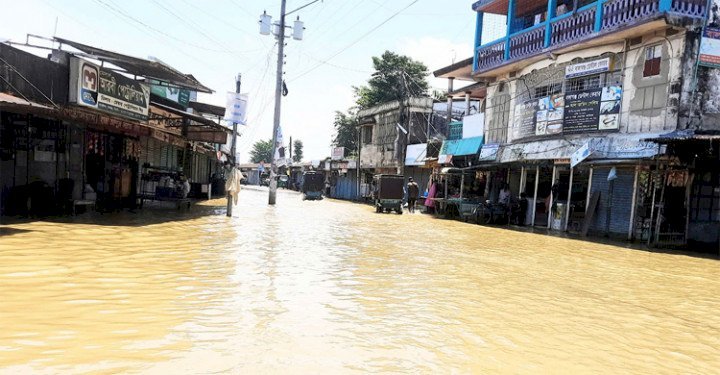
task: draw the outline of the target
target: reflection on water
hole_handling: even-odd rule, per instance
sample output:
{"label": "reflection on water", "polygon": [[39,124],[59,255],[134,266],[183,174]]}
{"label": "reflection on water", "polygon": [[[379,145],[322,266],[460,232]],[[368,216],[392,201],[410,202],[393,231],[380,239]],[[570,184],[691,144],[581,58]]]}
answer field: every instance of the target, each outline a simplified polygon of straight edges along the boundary
{"label": "reflection on water", "polygon": [[280,194],[278,207],[266,207],[266,192],[245,190],[232,220],[221,214],[222,201],[214,201],[185,213],[170,209],[70,219],[66,221],[5,225],[0,233],[0,372],[147,373],[320,373],[383,371],[392,372],[563,372],[596,370],[604,372],[718,372],[720,358],[720,261],[680,255],[653,253],[433,219],[423,215],[377,215],[370,207],[330,201],[304,202],[295,194]]}

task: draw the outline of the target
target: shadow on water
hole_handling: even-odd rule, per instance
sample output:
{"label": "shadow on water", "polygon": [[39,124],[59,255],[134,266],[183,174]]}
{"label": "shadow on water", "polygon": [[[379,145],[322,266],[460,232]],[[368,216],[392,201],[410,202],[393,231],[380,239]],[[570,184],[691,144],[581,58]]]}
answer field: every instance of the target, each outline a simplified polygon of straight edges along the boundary
{"label": "shadow on water", "polygon": [[6,227],[0,227],[0,237],[14,235],[14,234],[27,233],[32,232],[32,230],[21,229]]}
{"label": "shadow on water", "polygon": [[[193,220],[208,216],[225,216],[225,200],[214,200],[200,202],[190,207],[177,209],[174,205],[159,203],[146,203],[145,208],[132,210],[124,210],[117,212],[88,212],[73,216],[54,216],[33,218],[21,217],[3,217],[0,221],[3,225],[25,224],[39,221],[59,223],[72,223],[105,226],[140,227],[161,224],[171,222],[179,222]],[[20,233],[26,230],[12,228],[0,228],[0,236]]]}

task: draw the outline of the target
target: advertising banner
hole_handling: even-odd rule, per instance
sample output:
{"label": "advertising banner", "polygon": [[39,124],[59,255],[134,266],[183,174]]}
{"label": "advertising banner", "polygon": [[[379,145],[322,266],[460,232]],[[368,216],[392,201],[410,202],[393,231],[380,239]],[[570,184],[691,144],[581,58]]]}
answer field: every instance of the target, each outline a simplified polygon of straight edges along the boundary
{"label": "advertising banner", "polygon": [[621,86],[609,86],[604,88],[592,89],[565,95],[565,102],[566,105],[564,127],[564,133],[581,133],[600,130],[617,130],[619,127],[619,121],[622,92]]}
{"label": "advertising banner", "polygon": [[96,65],[84,60],[72,57],[70,63],[70,102],[83,106],[101,110],[116,115],[142,121],[147,121],[149,112],[150,88],[144,84],[115,72],[103,69]]}
{"label": "advertising banner", "polygon": [[187,108],[189,104],[191,96],[190,90],[175,87],[171,87],[160,85],[158,81],[150,80],[151,85],[150,86],[152,94],[162,98],[168,99],[181,105],[182,107]]}
{"label": "advertising banner", "polygon": [[332,149],[331,155],[331,159],[334,160],[342,160],[345,156],[345,148],[343,147],[336,147]]}
{"label": "advertising banner", "polygon": [[533,100],[522,103],[519,103],[515,108],[514,124],[515,138],[520,138],[534,136],[535,132],[537,104],[537,100]]}

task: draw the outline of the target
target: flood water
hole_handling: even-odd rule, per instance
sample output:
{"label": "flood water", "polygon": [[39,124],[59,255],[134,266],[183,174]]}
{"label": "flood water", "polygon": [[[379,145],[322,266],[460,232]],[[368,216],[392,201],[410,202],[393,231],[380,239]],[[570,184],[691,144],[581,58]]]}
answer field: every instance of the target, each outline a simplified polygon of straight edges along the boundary
{"label": "flood water", "polygon": [[243,190],[233,219],[225,218],[222,200],[207,202],[186,212],[160,208],[146,209],[137,214],[83,215],[74,218],[3,225],[0,234],[0,372],[14,374],[41,373],[346,373],[363,372],[422,373],[549,372],[718,373],[720,366],[720,260],[677,254],[656,253],[441,220],[424,215],[375,214],[372,207],[334,201],[304,202],[295,193],[280,193],[277,207],[267,207],[267,191]]}

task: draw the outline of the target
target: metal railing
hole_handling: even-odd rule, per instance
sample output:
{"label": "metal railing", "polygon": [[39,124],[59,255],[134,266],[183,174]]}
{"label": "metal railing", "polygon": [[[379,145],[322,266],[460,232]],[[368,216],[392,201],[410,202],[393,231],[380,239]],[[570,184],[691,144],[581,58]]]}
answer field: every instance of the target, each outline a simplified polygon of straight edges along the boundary
{"label": "metal railing", "polygon": [[572,12],[555,17],[526,29],[509,35],[501,39],[476,47],[474,71],[486,71],[510,62],[533,56],[543,52],[548,52],[556,48],[585,40],[626,27],[635,25],[668,13],[693,18],[704,18],[707,10],[707,0],[600,0]]}

